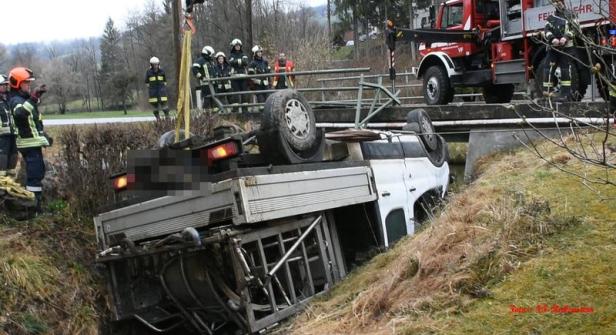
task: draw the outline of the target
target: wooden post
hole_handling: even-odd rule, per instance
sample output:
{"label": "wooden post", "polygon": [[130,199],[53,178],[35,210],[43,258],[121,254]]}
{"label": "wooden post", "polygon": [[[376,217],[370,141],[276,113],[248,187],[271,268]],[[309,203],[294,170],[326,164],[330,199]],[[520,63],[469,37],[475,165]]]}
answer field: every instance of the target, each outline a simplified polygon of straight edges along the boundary
{"label": "wooden post", "polygon": [[179,83],[181,55],[180,34],[180,13],[182,6],[182,0],[175,0],[172,2],[173,28],[173,47],[175,51],[175,62],[176,66],[175,71],[175,75],[176,83]]}

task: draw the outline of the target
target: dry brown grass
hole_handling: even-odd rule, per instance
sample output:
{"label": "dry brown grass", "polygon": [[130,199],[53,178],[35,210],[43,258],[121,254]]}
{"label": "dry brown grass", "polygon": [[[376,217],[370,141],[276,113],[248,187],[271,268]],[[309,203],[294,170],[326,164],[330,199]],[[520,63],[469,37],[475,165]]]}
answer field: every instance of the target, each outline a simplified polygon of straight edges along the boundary
{"label": "dry brown grass", "polygon": [[29,334],[93,334],[98,334],[100,316],[106,314],[104,304],[101,304],[99,293],[100,285],[93,270],[92,257],[94,250],[94,236],[90,225],[86,226],[68,213],[64,212],[53,216],[41,217],[27,224],[15,222],[0,215],[0,280],[2,287],[0,294],[0,309],[2,313],[0,320],[0,334],[22,335]]}
{"label": "dry brown grass", "polygon": [[[488,185],[480,180],[461,193],[454,196],[443,213],[426,229],[417,235],[402,241],[386,254],[378,256],[362,268],[357,270],[325,297],[315,302],[283,332],[290,331],[295,334],[388,334],[399,333],[401,329],[406,333],[439,333],[443,331],[435,320],[439,316],[460,313],[476,298],[490,296],[489,286],[500,281],[507,275],[519,267],[521,263],[541,250],[546,237],[578,223],[579,219],[553,214],[547,201],[527,195],[522,192],[507,192],[501,187]],[[486,164],[482,170],[488,175],[502,173],[502,169],[523,168],[532,163],[506,156],[501,158],[499,164]]]}

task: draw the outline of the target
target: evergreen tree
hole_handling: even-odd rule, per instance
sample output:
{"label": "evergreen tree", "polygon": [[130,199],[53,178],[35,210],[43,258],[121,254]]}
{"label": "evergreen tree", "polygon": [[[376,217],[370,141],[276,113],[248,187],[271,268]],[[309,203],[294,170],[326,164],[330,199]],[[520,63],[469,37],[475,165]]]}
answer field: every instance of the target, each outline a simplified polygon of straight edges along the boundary
{"label": "evergreen tree", "polygon": [[124,83],[126,75],[123,73],[126,67],[123,60],[121,42],[121,35],[119,31],[115,26],[113,21],[110,17],[106,24],[104,32],[102,37],[100,46],[101,54],[101,64],[99,78],[102,84],[103,105],[108,108],[121,107],[126,111],[126,103],[127,97],[131,96],[128,91],[127,85],[118,85],[119,82]]}

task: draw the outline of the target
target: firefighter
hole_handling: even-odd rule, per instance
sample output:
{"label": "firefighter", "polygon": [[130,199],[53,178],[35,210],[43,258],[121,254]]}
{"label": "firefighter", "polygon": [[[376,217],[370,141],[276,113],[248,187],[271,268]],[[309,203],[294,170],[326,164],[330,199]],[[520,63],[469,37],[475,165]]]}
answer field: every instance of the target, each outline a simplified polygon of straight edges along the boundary
{"label": "firefighter", "polygon": [[153,113],[157,121],[160,121],[159,109],[162,109],[167,119],[169,118],[169,109],[167,103],[168,99],[166,89],[166,85],[167,85],[165,72],[160,66],[160,60],[156,57],[152,57],[150,60],[150,68],[146,71],[145,82],[147,84],[149,91],[149,102],[153,108]]}
{"label": "firefighter", "polygon": [[[242,41],[236,38],[232,40],[231,44],[231,50],[229,60],[231,67],[231,76],[236,77],[241,77],[247,74],[248,61],[248,57],[244,53],[242,47]],[[238,79],[234,79],[231,84],[234,92],[243,92],[248,90],[248,84],[246,78],[242,78]],[[243,95],[236,95],[231,99],[233,103],[241,103],[249,100]]]}
{"label": "firefighter", "polygon": [[[253,58],[249,66],[248,73],[251,74],[264,74],[271,73],[271,68],[267,60],[263,58],[263,49],[257,45],[252,48]],[[270,89],[270,83],[268,77],[263,77],[259,78],[252,78],[252,82],[255,90],[259,91],[262,90],[266,90]],[[268,93],[256,93],[258,103],[264,103],[267,98]]]}
{"label": "firefighter", "polygon": [[8,176],[15,177],[15,169],[17,162],[17,153],[15,131],[11,110],[9,106],[8,96],[9,92],[9,85],[8,76],[4,75],[0,75],[0,177]]}
{"label": "firefighter", "polygon": [[211,95],[209,78],[213,77],[214,71],[214,63],[213,58],[215,51],[211,46],[205,46],[202,50],[200,55],[192,66],[193,73],[199,82],[199,88],[201,92],[202,105],[203,109],[209,109],[213,107],[213,102],[211,97],[206,96]]}
{"label": "firefighter", "polygon": [[193,8],[195,4],[202,4],[206,1],[204,0],[187,0],[185,1],[186,5],[186,11],[189,15],[193,12]]}
{"label": "firefighter", "polygon": [[[215,55],[214,78],[225,78],[231,76],[231,67],[227,61],[226,56],[223,52],[219,52]],[[216,92],[223,93],[231,92],[232,88],[231,82],[228,80],[221,81],[215,81],[215,88]],[[228,104],[227,96],[220,96],[216,98],[218,98],[222,104]]]}
{"label": "firefighter", "polygon": [[544,92],[546,96],[550,97],[553,86],[555,72],[557,67],[560,67],[560,96],[556,99],[559,101],[568,101],[571,97],[571,60],[569,56],[574,46],[574,34],[568,19],[572,18],[571,14],[566,11],[565,5],[563,0],[553,0],[555,12],[549,16],[543,33],[548,45],[546,60],[548,64],[543,75],[543,82]]}
{"label": "firefighter", "polygon": [[294,72],[294,64],[291,60],[287,60],[285,53],[280,53],[274,69],[275,74],[272,85],[276,89],[280,89],[295,88],[295,76],[291,75],[287,75],[283,73]]}
{"label": "firefighter", "polygon": [[43,94],[48,90],[44,84],[31,90],[31,82],[35,80],[33,72],[29,69],[22,67],[18,67],[11,70],[9,74],[10,96],[9,105],[12,115],[16,132],[16,147],[24,159],[26,164],[26,174],[27,178],[26,185],[27,190],[34,193],[36,201],[36,212],[40,212],[41,208],[42,192],[42,181],[45,175],[45,167],[42,148],[52,145],[53,141],[49,136],[45,134],[41,116],[38,110],[38,105]]}

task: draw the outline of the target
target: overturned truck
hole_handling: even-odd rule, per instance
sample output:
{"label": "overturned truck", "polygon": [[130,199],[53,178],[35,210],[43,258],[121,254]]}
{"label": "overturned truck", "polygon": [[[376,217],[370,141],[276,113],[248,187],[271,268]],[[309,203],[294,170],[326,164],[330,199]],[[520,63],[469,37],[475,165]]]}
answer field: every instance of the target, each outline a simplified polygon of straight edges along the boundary
{"label": "overturned truck", "polygon": [[[299,311],[314,297],[327,291],[353,268],[406,235],[412,234],[447,191],[449,176],[446,142],[434,130],[426,113],[420,110],[410,111],[405,132],[393,133],[357,129],[326,134],[315,126],[315,115],[304,98],[295,91],[285,90],[270,96],[264,109],[261,129],[253,133],[233,133],[217,130],[214,137],[202,140],[195,138],[145,154],[141,152],[132,169],[114,179],[119,199],[118,204],[94,217],[98,245],[97,262],[104,265],[116,320],[114,333],[137,334],[163,333],[192,334],[234,334],[263,332]],[[256,144],[260,151],[246,149]]]}

